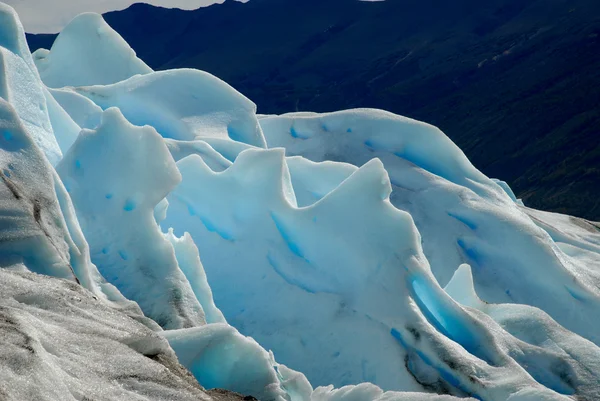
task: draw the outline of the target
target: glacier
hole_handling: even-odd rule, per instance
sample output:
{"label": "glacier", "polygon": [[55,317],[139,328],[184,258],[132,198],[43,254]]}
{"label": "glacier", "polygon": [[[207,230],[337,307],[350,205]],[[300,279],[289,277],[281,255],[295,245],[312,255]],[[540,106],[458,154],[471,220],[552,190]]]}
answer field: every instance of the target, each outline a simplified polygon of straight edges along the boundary
{"label": "glacier", "polygon": [[254,397],[261,401],[590,400],[600,399],[600,324],[594,317],[600,309],[600,223],[527,208],[504,181],[485,177],[441,130],[428,124],[379,110],[361,109],[322,114],[304,112],[281,115],[259,115],[255,104],[226,83],[205,72],[193,70],[152,71],[98,14],[84,14],[74,19],[60,34],[52,48],[29,53],[21,24],[14,10],[0,3],[0,309],[0,398],[10,400],[238,400]]}
{"label": "glacier", "polygon": [[98,84],[105,85],[118,82],[139,74],[147,74],[153,71],[143,61],[136,57],[135,53],[120,36],[103,19],[100,15],[93,13],[83,13],[72,20],[62,31],[50,50],[41,49],[33,54],[33,59],[44,84],[51,88],[59,88],[69,86],[73,87]]}

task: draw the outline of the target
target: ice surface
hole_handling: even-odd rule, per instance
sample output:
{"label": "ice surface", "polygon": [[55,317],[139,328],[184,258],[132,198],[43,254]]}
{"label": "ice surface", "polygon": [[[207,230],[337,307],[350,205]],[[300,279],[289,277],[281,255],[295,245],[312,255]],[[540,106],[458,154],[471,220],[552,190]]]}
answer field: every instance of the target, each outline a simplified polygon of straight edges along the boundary
{"label": "ice surface", "polygon": [[197,328],[168,331],[161,333],[169,342],[178,356],[181,363],[189,369],[203,387],[210,389],[215,388],[224,388],[244,394],[252,395],[261,400],[285,400],[286,392],[281,388],[272,357],[252,339],[242,336],[233,328],[226,324],[210,324]]}
{"label": "ice surface", "polygon": [[75,141],[81,129],[81,127],[75,123],[71,117],[60,105],[54,98],[48,89],[44,87],[43,88],[52,129],[55,134],[56,141],[58,143],[62,153],[66,152]]}
{"label": "ice surface", "polygon": [[71,264],[69,236],[55,193],[55,176],[51,167],[22,124],[14,109],[0,98],[0,156],[2,184],[0,188],[1,213],[2,225],[0,245],[1,263],[5,266],[24,264],[29,270],[39,273],[67,279],[76,280],[75,273]]}
{"label": "ice surface", "polygon": [[100,124],[101,120],[102,109],[87,98],[77,93],[73,90],[68,88],[54,89],[47,88],[52,96],[79,127],[83,128],[94,129]]}
{"label": "ice surface", "polygon": [[[519,362],[536,381],[559,393],[569,395],[575,394],[584,399],[600,399],[600,348],[560,326],[543,311],[526,305],[510,304],[489,304],[480,300],[474,289],[470,266],[462,265],[446,287],[446,291],[461,304],[485,313],[501,326],[505,333],[493,331],[499,342],[503,342],[510,356]],[[515,337],[507,336],[506,332]]]}
{"label": "ice surface", "polygon": [[219,309],[215,306],[212,291],[208,284],[205,272],[200,260],[197,249],[190,235],[186,233],[180,239],[174,235],[171,229],[165,236],[173,247],[178,265],[186,277],[197,299],[200,303],[205,314],[206,323],[225,323],[225,318]]}
{"label": "ice surface", "polygon": [[[174,227],[177,232],[189,231],[199,247],[202,258],[216,302],[231,323],[266,347],[274,350],[280,362],[294,361],[293,368],[309,374],[316,384],[341,383],[338,375],[349,374],[347,384],[369,380],[362,375],[360,364],[347,373],[348,365],[353,365],[355,350],[344,355],[342,345],[330,340],[310,341],[323,336],[322,329],[328,326],[332,337],[344,331],[354,335],[356,343],[362,342],[363,353],[375,352],[378,360],[394,342],[387,329],[379,334],[362,321],[334,317],[338,314],[344,315],[344,303],[352,303],[336,293],[352,294],[364,278],[360,276],[364,267],[354,269],[371,256],[382,252],[366,265],[374,268],[388,257],[374,244],[370,253],[361,255],[367,245],[356,246],[350,254],[335,251],[346,241],[354,240],[356,245],[368,238],[352,230],[372,217],[372,213],[353,223],[353,229],[347,224],[339,229],[329,220],[342,221],[352,212],[343,213],[348,207],[338,211],[339,217],[328,215],[340,204],[333,199],[315,211],[306,211],[307,217],[292,206],[295,202],[294,194],[281,178],[287,176],[282,151],[246,150],[239,155],[232,167],[219,174],[214,172],[196,155],[182,159],[178,164],[184,180],[169,196],[170,206],[163,227]],[[385,172],[375,164],[363,174],[374,174],[375,195],[365,191],[376,202],[383,203],[380,192],[385,192],[385,185],[379,184]],[[394,356],[395,370],[381,364],[380,373],[374,363],[373,369],[388,380],[389,386],[402,372],[403,360]],[[360,178],[354,183],[356,202],[362,201]],[[401,384],[409,386],[415,381],[405,376]],[[293,317],[286,318],[285,310],[295,309]],[[338,266],[340,271],[328,271],[327,266]],[[305,221],[308,228],[294,226]],[[302,311],[295,308],[294,304],[303,304]],[[369,225],[374,227],[388,216]],[[299,221],[291,221],[297,212]],[[376,242],[379,236],[372,235],[372,240]],[[332,362],[324,365],[321,358]],[[412,384],[414,390],[421,389],[418,385]]]}
{"label": "ice surface", "polygon": [[313,204],[331,192],[342,182],[353,174],[358,168],[350,164],[327,161],[316,163],[301,157],[296,156],[287,158],[286,162],[290,171],[293,188],[299,206],[308,206]]}
{"label": "ice surface", "polygon": [[[421,240],[409,215],[394,208],[387,200],[392,188],[380,161],[373,160],[354,172],[337,187],[311,206],[298,209],[287,166],[281,150],[251,149],[241,152],[231,167],[221,172],[212,171],[196,153],[177,162],[184,180],[170,193],[167,217],[161,224],[190,232],[198,245],[216,302],[232,325],[273,351],[277,360],[306,374],[313,384],[332,383],[337,386],[369,380],[386,390],[422,391],[426,389],[458,395],[474,395],[483,399],[506,399],[525,386],[535,387],[538,396],[559,401],[564,393],[594,394],[586,384],[598,379],[575,369],[582,359],[555,354],[553,350],[538,350],[509,332],[503,332],[499,324],[484,316],[461,309],[438,285],[421,250]],[[564,366],[565,373],[544,373],[547,364]],[[581,344],[596,350],[595,345],[571,333]],[[537,356],[518,358],[518,352],[535,352]]]}
{"label": "ice surface", "polygon": [[496,179],[492,179],[493,183],[494,182],[502,188],[506,193],[515,203],[519,203],[519,201],[516,197],[514,193],[508,184],[504,181]]}
{"label": "ice surface", "polygon": [[93,13],[84,13],[75,18],[64,28],[56,39],[50,51],[44,50],[38,50],[34,55],[35,63],[40,73],[43,83],[52,88],[59,88],[67,86],[103,85],[119,82],[138,74],[146,74],[153,71],[142,61],[136,57],[135,53],[129,46],[103,19],[100,15]]}
{"label": "ice surface", "polygon": [[471,189],[476,192],[482,192],[489,183],[489,179],[471,165],[469,161],[459,148],[437,128],[430,125],[380,110],[358,109],[320,115],[315,113],[297,113],[261,118],[260,124],[264,131],[269,147],[285,147],[290,155],[301,155],[313,161],[354,161],[350,164],[364,164],[365,153],[371,153],[370,159],[379,152],[392,154],[454,183]]}
{"label": "ice surface", "polygon": [[[209,399],[199,385],[227,388],[268,401],[382,401],[476,399],[495,401],[600,400],[600,323],[594,318],[600,306],[600,224],[525,208],[504,181],[487,179],[442,132],[433,126],[377,110],[352,110],[328,114],[294,113],[281,116],[257,116],[255,104],[207,72],[188,70],[152,72],[96,14],[77,17],[61,35],[52,51],[39,50],[34,57],[50,90],[42,84],[26,45],[20,23],[10,8],[0,5],[0,179],[0,340],[5,351],[0,359],[0,399]],[[213,391],[217,400],[236,399],[234,394]],[[46,278],[29,272],[55,276],[63,280]]]}
{"label": "ice surface", "polygon": [[189,141],[201,137],[229,139],[260,147],[265,147],[265,142],[255,114],[256,105],[224,82],[208,73],[196,70],[184,69],[157,72],[141,76],[137,76],[113,85],[84,87],[76,89],[79,93],[87,97],[104,109],[111,107],[118,107],[126,118],[135,125],[151,125],[164,137]]}
{"label": "ice surface", "polygon": [[196,141],[181,141],[170,139],[165,139],[165,142],[175,161],[178,161],[187,156],[194,154],[201,156],[213,171],[222,171],[231,166],[232,162],[216,150],[208,143],[202,140]]}
{"label": "ice surface", "polygon": [[2,352],[0,359],[0,398],[9,401],[35,400],[39,401],[112,400],[142,401],[159,400],[211,400],[179,363],[167,342],[148,328],[105,304],[75,283],[33,274],[12,272],[0,268],[0,345]]}
{"label": "ice surface", "polygon": [[568,260],[571,267],[577,276],[581,277],[591,284],[589,285],[600,289],[600,223],[592,222],[582,219],[570,216],[536,210],[525,207],[520,207],[532,220],[537,225],[549,234],[552,239],[564,254],[568,255]]}
{"label": "ice surface", "polygon": [[[348,386],[335,390],[333,386],[321,387],[314,390],[303,375],[275,362],[272,354],[267,353],[261,346],[252,339],[242,336],[231,326],[224,324],[210,324],[197,328],[165,331],[161,334],[166,338],[177,354],[181,363],[188,368],[205,388],[225,388],[244,394],[250,394],[261,400],[322,401],[445,401],[459,400],[455,397],[421,393],[393,392],[384,392],[378,387],[372,384],[365,383],[355,386]],[[475,400],[471,398],[461,398],[466,401]]]}
{"label": "ice surface", "polygon": [[0,2],[0,97],[9,102],[13,106],[26,129],[30,132],[32,138],[44,153],[51,163],[55,164],[61,158],[61,152],[54,136],[48,113],[42,84],[27,45],[23,28],[16,14],[12,8]]}
{"label": "ice surface", "polygon": [[600,253],[600,223],[588,221],[580,218],[554,213],[546,212],[525,207],[520,208],[532,219],[534,223],[547,232],[556,244],[560,245],[568,245],[592,252],[596,253]]}
{"label": "ice surface", "polygon": [[0,267],[11,267],[79,282],[99,298],[133,315],[141,317],[141,312],[137,306],[123,297],[118,290],[104,280],[91,262],[88,245],[82,233],[71,201],[59,177],[34,142],[12,107],[0,98],[0,164],[2,183],[0,194],[0,214],[2,223],[0,233]]}
{"label": "ice surface", "polygon": [[144,313],[165,328],[179,328],[196,326],[205,322],[203,310],[185,276],[179,267],[172,243],[164,237],[154,219],[154,208],[180,180],[180,175],[162,139],[152,127],[135,127],[125,120],[117,108],[104,111],[101,124],[96,131],[84,130],[56,168],[59,173],[73,201],[84,234],[90,245],[92,260],[106,279],[113,284],[128,298],[138,302]]}
{"label": "ice surface", "polygon": [[384,392],[376,386],[368,383],[364,383],[356,386],[346,386],[339,389],[335,389],[331,386],[317,388],[312,395],[311,401],[362,401],[366,400],[377,401],[455,401],[459,400],[464,401],[472,401],[476,399],[470,397],[462,398],[458,398],[447,395],[441,395],[422,393],[398,392]]}
{"label": "ice surface", "polygon": [[477,171],[454,144],[437,129],[428,125],[380,111],[364,110],[353,110],[327,114],[295,114],[262,118],[260,122],[269,146],[284,146],[289,155],[300,155],[316,162],[327,160],[341,161],[359,166],[374,157],[380,158],[389,174],[393,189],[391,201],[395,206],[410,213],[423,239],[424,252],[438,281],[445,286],[459,265],[466,262],[473,267],[475,286],[480,296],[488,302],[501,303],[523,303],[541,308],[564,326],[598,344],[600,328],[597,322],[586,318],[600,307],[600,292],[595,274],[585,272],[576,260],[570,257],[555,244],[548,234],[534,224],[507,193],[507,185],[503,188]]}

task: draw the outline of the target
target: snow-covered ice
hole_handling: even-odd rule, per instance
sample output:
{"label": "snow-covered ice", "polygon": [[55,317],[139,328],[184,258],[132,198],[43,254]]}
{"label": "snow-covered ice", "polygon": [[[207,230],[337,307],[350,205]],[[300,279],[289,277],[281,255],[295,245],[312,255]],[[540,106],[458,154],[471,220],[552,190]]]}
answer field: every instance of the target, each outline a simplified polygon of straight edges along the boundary
{"label": "snow-covered ice", "polygon": [[8,401],[41,400],[48,401],[69,401],[98,399],[131,401],[168,400],[212,400],[179,363],[173,351],[162,337],[148,328],[100,301],[76,283],[28,273],[0,270],[0,347],[2,351],[0,358],[0,398]]}

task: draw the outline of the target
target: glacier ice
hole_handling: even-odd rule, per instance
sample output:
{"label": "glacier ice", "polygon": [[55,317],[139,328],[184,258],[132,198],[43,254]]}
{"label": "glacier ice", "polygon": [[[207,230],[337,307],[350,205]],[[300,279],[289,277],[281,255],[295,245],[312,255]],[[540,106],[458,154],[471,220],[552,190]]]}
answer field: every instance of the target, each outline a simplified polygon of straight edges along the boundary
{"label": "glacier ice", "polygon": [[206,275],[200,260],[197,249],[190,235],[186,232],[180,239],[173,234],[173,230],[169,230],[168,234],[164,234],[166,238],[171,244],[174,250],[176,259],[179,267],[184,274],[204,312],[206,323],[225,323],[225,319],[222,313],[214,303],[212,291],[209,286],[207,280]]}
{"label": "glacier ice", "polygon": [[514,193],[508,184],[504,181],[496,179],[492,179],[493,183],[494,182],[503,189],[506,193],[514,202],[518,204],[523,205],[521,200],[517,199]]}
{"label": "glacier ice", "polygon": [[568,395],[577,394],[584,399],[595,399],[600,397],[600,379],[596,373],[600,367],[600,349],[587,340],[565,329],[555,322],[543,311],[526,305],[512,304],[490,304],[481,300],[475,292],[470,265],[461,265],[445,289],[448,294],[465,306],[484,313],[500,325],[502,329],[514,337],[510,344],[506,339],[511,337],[505,335],[502,341],[512,357],[516,360],[539,382],[559,393]]}
{"label": "glacier ice", "polygon": [[251,394],[261,400],[285,401],[286,392],[281,388],[279,379],[273,366],[274,362],[269,354],[251,339],[241,335],[229,325],[216,323],[198,327],[179,330],[170,330],[162,333],[178,356],[181,363],[188,368],[197,379],[201,385],[207,388],[226,388],[244,394]]}
{"label": "glacier ice", "polygon": [[256,106],[248,99],[240,94],[227,84],[208,73],[196,70],[183,69],[156,72],[132,77],[124,81],[105,86],[85,86],[76,88],[77,92],[87,97],[103,109],[118,107],[126,118],[135,125],[151,125],[164,137],[189,141],[201,137],[229,139],[260,147],[265,147],[265,142],[255,114]]}
{"label": "glacier ice", "polygon": [[42,85],[26,41],[22,25],[13,9],[0,2],[0,96],[14,107],[23,124],[30,133],[32,138],[40,149],[44,152],[49,161],[54,165],[62,155],[53,132],[49,117]]}
{"label": "glacier ice", "polygon": [[29,270],[39,273],[73,280],[77,280],[70,256],[72,250],[65,222],[55,195],[55,185],[56,175],[22,124],[14,109],[4,100],[0,98],[0,160],[2,164],[1,179],[3,183],[0,196],[2,200],[2,218],[1,245],[4,265],[24,264]]}
{"label": "glacier ice", "polygon": [[85,13],[76,17],[64,28],[56,39],[50,51],[43,49],[36,51],[33,56],[42,80],[49,88],[60,88],[68,86],[104,85],[118,82],[139,74],[146,74],[153,71],[143,61],[136,57],[135,53],[123,39],[103,19],[100,15],[93,13]]}
{"label": "glacier ice", "polygon": [[[422,393],[396,392],[384,392],[378,387],[369,383],[335,389],[331,386],[314,388],[303,375],[275,362],[272,354],[268,353],[255,341],[241,335],[232,327],[225,324],[211,324],[196,328],[166,331],[161,334],[166,337],[184,365],[192,372],[202,385],[208,388],[216,387],[227,388],[245,394],[255,394],[259,400],[320,401],[339,401],[343,400],[356,401],[448,401],[459,399],[451,396]],[[461,398],[466,401],[475,400],[472,398]]]}
{"label": "glacier ice", "polygon": [[482,173],[475,169],[459,148],[436,127],[404,117],[380,110],[358,109],[325,114],[309,113],[292,113],[280,116],[267,116],[260,119],[260,124],[263,129],[269,147],[285,147],[289,155],[301,155],[313,161],[351,161],[356,165],[366,158],[365,153],[370,153],[370,159],[379,152],[392,154],[451,182],[479,192],[489,181]]}
{"label": "glacier ice", "polygon": [[[115,107],[103,112],[101,125],[95,130],[83,130],[56,168],[73,201],[84,234],[90,245],[91,259],[105,278],[114,285],[128,298],[137,302],[145,314],[165,328],[178,328],[191,327],[205,323],[204,312],[187,279],[179,267],[173,246],[162,234],[154,218],[154,208],[180,180],[180,175],[170,154],[160,135],[152,127],[136,127],[130,124]],[[129,230],[114,230],[121,225],[128,226]]]}
{"label": "glacier ice", "polygon": [[79,283],[99,298],[152,326],[150,320],[144,318],[138,306],[125,298],[114,286],[106,282],[90,259],[89,248],[79,225],[72,202],[62,182],[21,121],[13,107],[0,98],[0,130],[3,134],[0,143],[0,167],[3,186],[0,195],[0,213],[2,223],[0,233],[0,266],[21,271],[29,271],[74,281]]}
{"label": "glacier ice", "polygon": [[[286,162],[290,172],[292,183],[298,206],[309,206],[320,200],[332,191],[357,170],[357,167],[350,164],[329,161],[317,162],[313,162],[300,156],[294,156],[286,158]],[[319,177],[317,180],[313,177]]]}
{"label": "glacier ice", "polygon": [[[546,364],[563,366],[569,385],[560,386],[562,372],[535,378],[549,388],[595,395],[585,384],[598,379],[573,368],[584,364],[582,355],[568,356],[570,349],[557,356],[554,350],[535,350],[537,357],[516,358],[513,354],[529,352],[537,345],[526,344],[485,317],[462,310],[438,286],[420,249],[420,239],[409,215],[394,209],[387,199],[392,189],[382,164],[374,160],[357,170],[325,197],[308,207],[297,209],[282,151],[251,149],[242,152],[230,168],[221,172],[213,172],[198,155],[189,156],[177,162],[184,180],[169,196],[169,212],[162,224],[189,232],[197,242],[216,302],[230,323],[274,351],[278,360],[305,373],[315,384],[332,383],[339,386],[369,380],[385,389],[420,390],[424,387],[444,392],[448,383],[455,387],[455,393],[497,399],[510,396],[514,388],[537,385],[536,395],[559,400],[560,396],[537,384],[529,375],[538,375]],[[298,302],[304,306],[288,318],[284,311],[293,310]],[[450,338],[466,356],[446,343]],[[578,341],[587,342],[571,333]]]}
{"label": "glacier ice", "polygon": [[52,49],[29,54],[20,22],[10,7],[0,5],[0,179],[0,343],[0,399],[176,399],[235,400],[243,397],[211,388],[223,388],[258,397],[262,401],[380,401],[473,399],[496,401],[600,399],[600,325],[594,317],[600,307],[600,223],[525,208],[505,182],[486,178],[437,127],[382,111],[365,109],[323,114],[258,115],[252,102],[212,75],[196,70],[151,71],[97,14],[80,15],[62,32]]}
{"label": "glacier ice", "polygon": [[64,109],[74,122],[76,124],[81,128],[94,129],[101,123],[101,115],[103,110],[89,99],[79,94],[72,88],[65,88],[55,89],[47,88],[50,94],[59,105]]}
{"label": "glacier ice", "polygon": [[166,400],[212,400],[179,363],[173,351],[160,335],[100,301],[82,287],[71,282],[24,272],[11,272],[0,268],[0,346],[2,350],[0,358],[0,398],[9,401],[40,400],[49,401],[67,401],[99,399],[131,401]]}
{"label": "glacier ice", "polygon": [[57,142],[62,153],[65,153],[75,141],[81,129],[81,127],[75,123],[71,117],[60,105],[54,98],[48,89],[44,87],[44,93],[51,125]]}
{"label": "glacier ice", "polygon": [[[585,272],[577,261],[567,256],[546,233],[533,222],[500,186],[477,171],[458,148],[437,129],[429,125],[378,111],[356,110],[328,114],[290,115],[262,118],[260,122],[269,147],[284,146],[289,154],[303,156],[313,161],[334,160],[360,165],[377,156],[384,163],[394,189],[390,199],[395,206],[410,213],[423,239],[424,252],[438,281],[443,286],[449,281],[457,267],[463,263],[471,264],[477,290],[490,303],[523,303],[541,308],[566,327],[598,344],[600,329],[597,323],[585,318],[600,306],[600,291],[594,276]],[[561,302],[555,302],[557,294],[561,294]]]}

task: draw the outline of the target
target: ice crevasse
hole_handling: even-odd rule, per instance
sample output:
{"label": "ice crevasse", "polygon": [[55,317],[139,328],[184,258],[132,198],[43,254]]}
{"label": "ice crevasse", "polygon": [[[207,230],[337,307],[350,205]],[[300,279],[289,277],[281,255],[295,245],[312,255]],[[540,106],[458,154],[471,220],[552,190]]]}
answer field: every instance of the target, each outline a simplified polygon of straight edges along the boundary
{"label": "ice crevasse", "polygon": [[[0,394],[8,399],[220,399],[206,389],[220,388],[267,400],[307,401],[496,400],[600,400],[600,325],[594,317],[600,309],[600,232],[598,223],[529,209],[518,200],[505,183],[485,177],[441,131],[433,126],[379,110],[363,109],[324,114],[294,113],[278,116],[257,116],[254,103],[214,76],[194,69],[153,72],[97,14],[83,14],[64,29],[51,49],[29,54],[20,22],[11,7],[0,5],[0,221],[0,333],[8,358],[0,358]],[[108,348],[121,350],[102,358]]]}

